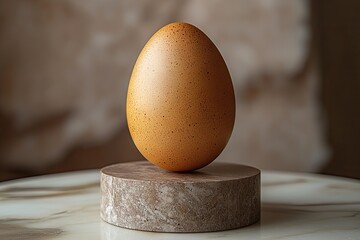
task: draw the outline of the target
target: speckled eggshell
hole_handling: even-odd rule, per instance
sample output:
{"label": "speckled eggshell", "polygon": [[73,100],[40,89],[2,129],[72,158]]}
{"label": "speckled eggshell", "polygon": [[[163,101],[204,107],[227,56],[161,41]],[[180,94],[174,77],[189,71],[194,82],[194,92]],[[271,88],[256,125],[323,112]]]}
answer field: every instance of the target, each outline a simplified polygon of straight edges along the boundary
{"label": "speckled eggshell", "polygon": [[136,146],[143,156],[152,163],[164,169],[172,171],[189,171],[201,168],[212,162],[222,151],[230,138],[233,128],[235,116],[235,100],[233,87],[230,75],[226,65],[219,51],[210,39],[200,30],[194,26],[186,23],[175,22],[165,26],[155,33],[147,43],[141,52],[137,60],[132,73],[128,89],[126,109],[129,131]]}

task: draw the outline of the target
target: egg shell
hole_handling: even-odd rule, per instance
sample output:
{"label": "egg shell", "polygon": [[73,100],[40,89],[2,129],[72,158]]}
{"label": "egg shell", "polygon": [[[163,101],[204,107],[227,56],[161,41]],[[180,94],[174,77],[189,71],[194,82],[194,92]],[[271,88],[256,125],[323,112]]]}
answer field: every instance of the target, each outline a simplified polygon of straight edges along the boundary
{"label": "egg shell", "polygon": [[235,100],[233,87],[230,75],[224,60],[213,42],[199,29],[188,23],[175,22],[167,25],[156,32],[145,45],[138,58],[134,67],[129,84],[126,107],[127,120],[130,133],[137,148],[148,161],[164,169],[178,172],[195,170],[205,166],[210,163],[222,152],[230,137],[233,129],[235,117]]}

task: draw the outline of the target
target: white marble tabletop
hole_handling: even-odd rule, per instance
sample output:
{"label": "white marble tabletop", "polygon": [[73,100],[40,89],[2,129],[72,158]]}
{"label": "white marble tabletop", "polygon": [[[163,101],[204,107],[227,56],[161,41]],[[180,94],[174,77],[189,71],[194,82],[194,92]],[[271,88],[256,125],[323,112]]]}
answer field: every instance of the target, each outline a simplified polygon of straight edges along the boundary
{"label": "white marble tabletop", "polygon": [[247,227],[235,230],[209,233],[184,234],[154,233],[124,229],[107,224],[100,219],[99,212],[99,170],[92,170],[30,178],[0,183],[0,239],[22,239],[26,240],[45,239],[179,239],[185,238],[190,239],[325,239],[360,239],[360,181],[319,175],[272,172],[262,172],[262,217],[261,222]]}

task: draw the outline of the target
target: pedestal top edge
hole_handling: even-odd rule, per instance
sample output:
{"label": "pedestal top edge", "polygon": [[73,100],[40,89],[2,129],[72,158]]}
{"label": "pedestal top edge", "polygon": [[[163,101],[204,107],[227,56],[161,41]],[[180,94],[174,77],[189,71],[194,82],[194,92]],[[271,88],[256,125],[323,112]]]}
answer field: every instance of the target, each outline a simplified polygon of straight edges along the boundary
{"label": "pedestal top edge", "polygon": [[181,182],[207,182],[228,181],[239,180],[253,177],[260,174],[260,170],[256,168],[249,166],[231,163],[221,162],[220,163],[214,162],[205,167],[195,171],[182,173],[176,172],[171,172],[160,168],[146,161],[138,161],[134,162],[119,163],[101,168],[101,174],[113,177],[128,180],[141,181],[170,182],[168,181]]}

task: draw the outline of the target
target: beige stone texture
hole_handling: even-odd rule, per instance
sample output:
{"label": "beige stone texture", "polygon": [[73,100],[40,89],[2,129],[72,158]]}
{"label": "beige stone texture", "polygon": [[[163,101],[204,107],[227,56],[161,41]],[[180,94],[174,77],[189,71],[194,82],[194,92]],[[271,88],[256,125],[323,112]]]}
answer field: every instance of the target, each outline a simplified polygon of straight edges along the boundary
{"label": "beige stone texture", "polygon": [[160,232],[203,232],[233,229],[246,226],[257,222],[260,218],[260,173],[258,169],[238,164],[220,163],[213,163],[200,170],[188,173],[176,173],[163,170],[147,162],[141,161],[129,163],[122,163],[106,167],[101,170],[101,218],[107,222],[122,227],[131,229]]}

